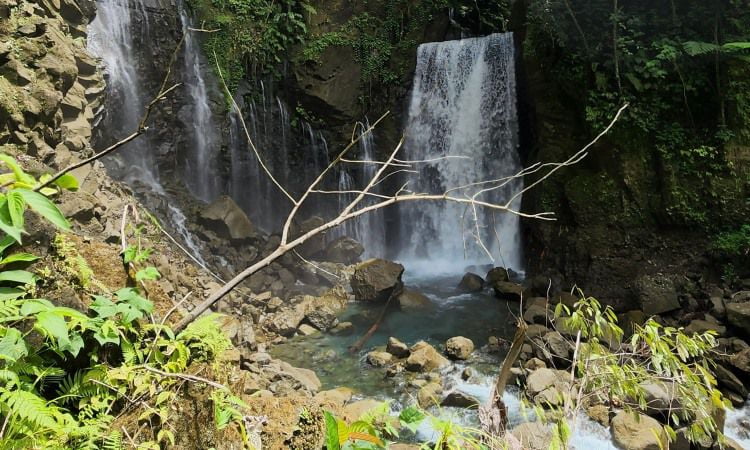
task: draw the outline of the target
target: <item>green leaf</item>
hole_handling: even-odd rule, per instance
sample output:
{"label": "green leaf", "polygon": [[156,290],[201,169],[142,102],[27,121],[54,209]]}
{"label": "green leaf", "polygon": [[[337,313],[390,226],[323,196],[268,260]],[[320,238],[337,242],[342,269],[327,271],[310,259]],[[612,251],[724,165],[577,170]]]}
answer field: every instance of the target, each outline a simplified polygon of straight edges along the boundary
{"label": "green leaf", "polygon": [[155,267],[150,266],[143,269],[139,270],[136,274],[135,278],[137,282],[155,280],[161,277],[161,275]]}
{"label": "green leaf", "polygon": [[58,208],[46,197],[36,192],[25,189],[17,189],[14,191],[20,193],[30,208],[59,228],[66,230],[70,230],[70,225]]}
{"label": "green leaf", "polygon": [[17,288],[7,287],[0,287],[0,302],[11,300],[15,300],[23,296],[26,293],[22,290]]}
{"label": "green leaf", "polygon": [[67,345],[69,345],[70,340],[69,338],[67,325],[64,319],[60,316],[51,311],[43,311],[36,315],[37,321],[35,326],[40,332],[57,340],[58,345],[61,349]]}
{"label": "green leaf", "polygon": [[11,217],[8,208],[7,198],[0,202],[0,229],[16,242],[20,244],[21,242],[21,235],[23,232],[23,230],[13,225]]}
{"label": "green leaf", "polygon": [[11,270],[7,271],[0,271],[0,282],[5,281],[23,284],[34,284],[36,280],[36,276],[32,273],[27,271],[21,270]]}
{"label": "green leaf", "polygon": [[399,420],[401,424],[409,429],[410,431],[415,432],[419,425],[424,419],[426,417],[424,413],[418,408],[414,406],[410,406],[400,412],[399,416]]}
{"label": "green leaf", "polygon": [[7,205],[12,225],[17,228],[22,229],[24,225],[24,221],[25,201],[21,194],[14,190],[12,190],[6,194]]}
{"label": "green leaf", "polygon": [[27,316],[33,315],[45,311],[50,311],[56,308],[49,300],[43,299],[29,299],[24,301],[23,305],[21,307],[20,311],[22,315]]}
{"label": "green leaf", "polygon": [[16,253],[0,260],[0,265],[10,264],[16,262],[32,262],[40,259],[36,256],[28,253]]}
{"label": "green leaf", "polygon": [[116,304],[109,299],[105,297],[101,296],[94,296],[95,300],[90,304],[90,309],[96,312],[98,317],[104,319],[112,317],[118,313],[118,309]]}
{"label": "green leaf", "polygon": [[4,360],[13,362],[28,354],[26,343],[21,332],[14,328],[7,328],[6,333],[0,341],[0,360]]}
{"label": "green leaf", "polygon": [[36,182],[33,177],[25,173],[25,172],[20,166],[15,159],[8,155],[4,154],[0,154],[0,159],[4,164],[10,168],[14,175],[17,181],[31,185],[34,185]]}
{"label": "green leaf", "polygon": [[326,446],[327,450],[342,450],[339,442],[339,437],[338,424],[336,418],[329,412],[325,410],[324,414],[326,430]]}
{"label": "green leaf", "polygon": [[73,355],[74,357],[78,355],[80,351],[84,346],[84,342],[82,336],[79,334],[73,334],[69,339],[61,341],[59,345],[61,351],[67,351]]}
{"label": "green leaf", "polygon": [[17,242],[13,237],[9,236],[6,236],[1,239],[0,240],[0,256],[4,253],[6,249],[13,245]]}
{"label": "green leaf", "polygon": [[106,320],[99,329],[94,332],[93,336],[102,346],[108,343],[119,344],[120,342],[120,336],[117,330],[116,324],[110,320]]}
{"label": "green leaf", "polygon": [[69,190],[71,191],[75,191],[79,189],[79,182],[76,177],[70,174],[64,174],[57,179],[54,183],[56,185],[63,189]]}
{"label": "green leaf", "polygon": [[115,294],[120,302],[125,302],[140,311],[149,314],[153,311],[153,303],[141,296],[136,288],[124,288],[117,291]]}

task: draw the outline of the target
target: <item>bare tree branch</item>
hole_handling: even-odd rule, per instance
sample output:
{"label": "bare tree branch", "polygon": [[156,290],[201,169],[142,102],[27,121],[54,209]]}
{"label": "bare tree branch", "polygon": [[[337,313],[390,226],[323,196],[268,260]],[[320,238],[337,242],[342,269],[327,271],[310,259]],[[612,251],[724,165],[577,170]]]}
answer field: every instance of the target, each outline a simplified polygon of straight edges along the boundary
{"label": "bare tree branch", "polygon": [[[392,195],[373,193],[372,189],[385,178],[384,173],[395,164],[410,164],[402,160],[398,160],[397,155],[403,144],[403,139],[384,162],[375,162],[379,167],[363,189],[332,191],[316,189],[324,177],[337,163],[342,162],[343,157],[356,141],[353,133],[351,142],[347,146],[321,173],[308,187],[299,200],[293,200],[294,205],[285,222],[280,243],[270,254],[243,270],[199,304],[175,326],[175,330],[181,330],[245,280],[258,271],[268,266],[281,256],[297,247],[311,238],[354,218],[396,204],[417,201],[428,201],[451,202],[466,205],[470,208],[477,222],[477,209],[482,208],[514,214],[520,217],[542,220],[554,220],[553,212],[525,213],[510,206],[514,198],[518,198],[520,193],[514,195],[504,205],[476,199],[478,195],[496,187],[483,189],[471,196],[461,196],[452,194],[457,188],[450,188],[442,193],[405,193],[406,183]],[[339,212],[336,217],[311,230],[294,238],[290,238],[290,228],[294,218],[300,207],[309,196],[316,193],[327,194],[356,194],[355,198]],[[519,192],[527,192],[561,168],[576,164],[587,154],[587,150],[606,134],[614,125],[627,105],[624,105],[614,117],[609,125],[592,141],[565,161],[558,163],[535,164],[511,176],[500,179],[503,184],[543,169],[551,167],[541,178]],[[380,200],[365,206],[359,205],[365,197],[373,197]],[[482,245],[477,223],[475,223],[475,239]],[[490,184],[494,181],[480,181],[469,184],[475,186]],[[240,113],[240,119],[244,124],[244,119]],[[365,131],[372,132],[372,126]],[[373,126],[385,117],[384,115]],[[484,246],[485,251],[490,251]]]}

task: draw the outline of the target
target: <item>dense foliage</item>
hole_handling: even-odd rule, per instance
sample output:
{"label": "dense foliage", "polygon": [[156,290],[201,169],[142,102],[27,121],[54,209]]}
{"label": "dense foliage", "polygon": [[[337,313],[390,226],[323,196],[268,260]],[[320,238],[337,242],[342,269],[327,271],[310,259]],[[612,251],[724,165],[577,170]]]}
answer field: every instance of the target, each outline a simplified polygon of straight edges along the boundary
{"label": "dense foliage", "polygon": [[211,60],[220,66],[232,91],[245,75],[255,76],[264,75],[277,71],[289,48],[293,45],[303,42],[307,29],[305,16],[316,12],[306,0],[189,0],[189,4],[195,12],[201,26],[207,31],[204,37],[204,50]]}
{"label": "dense foliage", "polygon": [[[0,229],[4,232],[0,244],[0,424],[0,449],[38,448],[43,449],[124,448],[122,426],[113,427],[116,418],[135,411],[138,423],[149,425],[149,431],[138,439],[138,448],[157,449],[176,441],[171,423],[174,418],[174,404],[186,381],[196,381],[182,374],[193,364],[218,364],[220,355],[232,345],[215,323],[215,316],[205,316],[176,335],[166,323],[153,320],[154,305],[135,287],[126,287],[110,295],[94,296],[86,312],[61,306],[37,296],[37,284],[50,275],[40,269],[34,273],[17,267],[36,262],[37,256],[21,252],[7,254],[10,249],[21,244],[25,228],[24,214],[28,208],[64,231],[71,227],[56,206],[45,195],[55,195],[60,188],[77,189],[78,183],[74,177],[66,175],[57,180],[55,186],[34,191],[40,181],[24,172],[13,158],[0,154],[0,160],[10,171],[0,175],[5,191],[0,196]],[[240,420],[241,401],[223,388],[212,393],[217,428],[221,428],[236,420]],[[125,264],[138,265],[148,258],[150,251],[138,245],[126,248],[123,257]],[[61,247],[73,271],[83,268],[69,242],[58,235],[54,244]],[[136,271],[134,281],[141,283],[160,277],[156,268],[145,266]]]}
{"label": "dense foliage", "polygon": [[[747,174],[737,173],[729,149],[750,138],[750,84],[745,76],[750,60],[750,11],[744,1],[728,0],[705,2],[674,0],[668,2],[601,0],[583,2],[574,0],[535,0],[530,3],[528,14],[529,30],[525,51],[540,61],[577,107],[592,131],[601,129],[624,102],[631,105],[618,127],[617,140],[637,150],[656,148],[667,203],[660,221],[679,226],[722,227],[743,220],[742,213],[734,210],[748,183]],[[734,184],[723,181],[741,175]]]}

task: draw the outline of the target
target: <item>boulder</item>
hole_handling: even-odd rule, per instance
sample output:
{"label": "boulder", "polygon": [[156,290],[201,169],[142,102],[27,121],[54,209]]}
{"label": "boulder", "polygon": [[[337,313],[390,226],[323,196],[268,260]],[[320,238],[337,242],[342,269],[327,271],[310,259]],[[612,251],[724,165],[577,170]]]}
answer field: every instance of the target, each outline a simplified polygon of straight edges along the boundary
{"label": "boulder", "polygon": [[484,281],[479,275],[469,272],[464,275],[459,284],[457,288],[463,292],[478,292],[482,290],[484,286]]}
{"label": "boulder", "polygon": [[306,312],[304,305],[299,304],[284,309],[270,316],[264,325],[268,330],[277,334],[288,337],[294,335],[303,320],[304,320]]}
{"label": "boulder", "polygon": [[[297,248],[298,252],[304,257],[309,258],[322,254],[326,248],[326,239],[324,233],[319,233],[311,237]],[[325,220],[318,216],[313,216],[291,227],[290,235],[293,237],[298,237],[307,233],[325,224]]]}
{"label": "boulder", "polygon": [[339,322],[335,327],[330,330],[330,333],[336,335],[347,335],[352,333],[354,329],[353,322]]}
{"label": "boulder", "polygon": [[446,353],[451,359],[460,360],[467,360],[474,350],[474,343],[470,339],[460,336],[447,339],[446,346]]}
{"label": "boulder", "polygon": [[573,349],[572,344],[568,341],[557,331],[552,331],[542,336],[542,346],[536,349],[541,359],[555,362],[560,365],[565,365],[570,364],[570,354]]}
{"label": "boulder", "polygon": [[409,356],[410,352],[408,347],[406,344],[394,337],[390,337],[387,342],[386,351],[392,355],[397,358],[405,358]]}
{"label": "boulder", "polygon": [[738,394],[743,398],[747,398],[749,392],[740,379],[731,371],[722,365],[721,364],[717,364],[714,369],[714,373],[717,379],[719,385],[724,387]]}
{"label": "boulder", "polygon": [[350,401],[353,395],[353,391],[351,389],[344,387],[340,387],[330,390],[318,392],[314,397],[314,399],[318,404],[329,407],[333,406],[337,408],[343,407],[346,403]]}
{"label": "boulder", "polygon": [[451,407],[466,408],[471,408],[478,407],[480,403],[478,399],[468,394],[458,391],[453,391],[446,396],[441,402],[441,406]]}
{"label": "boulder", "polygon": [[534,324],[538,324],[543,325],[547,323],[551,317],[545,305],[532,304],[523,314],[523,318],[527,323]]}
{"label": "boulder", "polygon": [[674,281],[668,276],[659,274],[655,275],[645,275],[636,280],[635,287],[636,293],[642,309],[645,314],[650,315],[660,314],[672,311],[680,308],[680,306]]}
{"label": "boulder", "polygon": [[668,443],[666,434],[661,424],[656,420],[643,414],[620,411],[611,421],[611,428],[614,441],[618,446],[626,450],[660,450],[664,448],[668,448]]}
{"label": "boulder", "polygon": [[388,365],[391,361],[393,357],[390,353],[386,352],[376,351],[372,351],[367,354],[367,362],[375,367],[382,367]]}
{"label": "boulder", "polygon": [[730,356],[729,361],[732,366],[738,369],[746,374],[750,375],[750,348],[745,348],[745,349]]}
{"label": "boulder", "polygon": [[643,389],[646,402],[646,409],[644,412],[650,415],[662,414],[681,407],[677,397],[676,390],[673,384],[668,384],[661,382],[644,382],[639,386]]}
{"label": "boulder", "polygon": [[198,222],[210,230],[222,237],[235,240],[241,240],[250,238],[255,236],[255,227],[239,206],[228,195],[223,195],[200,211],[198,217]]}
{"label": "boulder", "polygon": [[307,324],[301,324],[298,329],[297,333],[302,336],[309,336],[319,332],[319,330]]}
{"label": "boulder", "polygon": [[496,296],[501,299],[511,301],[520,301],[523,297],[523,286],[519,284],[510,282],[501,282],[499,281],[492,284],[492,286]]}
{"label": "boulder", "polygon": [[587,415],[593,420],[606,427],[609,427],[610,422],[609,413],[609,409],[606,405],[600,404],[599,404],[588,407],[586,410]]}
{"label": "boulder", "polygon": [[432,308],[433,304],[427,296],[416,291],[404,287],[402,291],[397,297],[401,310],[423,310]]}
{"label": "boulder", "polygon": [[343,236],[331,242],[327,247],[325,251],[325,259],[330,262],[348,264],[352,264],[360,261],[360,257],[364,252],[364,247],[359,242],[352,238],[345,236]]}
{"label": "boulder", "polygon": [[487,284],[492,285],[497,282],[508,282],[509,278],[508,273],[505,268],[501,267],[496,267],[488,271],[486,275],[485,280]]}
{"label": "boulder", "polygon": [[531,359],[525,362],[523,366],[526,369],[530,371],[535,371],[539,369],[546,368],[547,366],[545,362],[537,358],[531,358]]}
{"label": "boulder", "polygon": [[690,335],[697,334],[702,334],[708,331],[714,331],[719,336],[724,336],[726,333],[726,327],[720,324],[715,323],[704,320],[692,320],[689,325],[684,329],[685,333]]}
{"label": "boulder", "polygon": [[436,382],[429,382],[422,386],[419,390],[417,394],[417,398],[419,406],[423,408],[427,408],[436,405],[439,401],[439,397],[442,391],[442,388],[440,384]]}
{"label": "boulder", "polygon": [[372,259],[361,263],[357,266],[351,279],[351,286],[357,301],[376,302],[385,302],[392,296],[398,296],[403,288],[401,277],[405,268],[400,264],[381,259]]}
{"label": "boulder", "polygon": [[335,327],[338,323],[338,319],[335,312],[330,308],[326,306],[321,306],[308,312],[305,319],[310,322],[311,325],[320,330],[325,332]]}
{"label": "boulder", "polygon": [[288,376],[298,381],[303,388],[312,393],[316,393],[321,387],[321,383],[316,375],[314,371],[307,369],[294,367],[283,361],[277,361],[281,370],[281,374]]}
{"label": "boulder", "polygon": [[529,374],[526,380],[526,389],[531,398],[555,384],[558,380],[558,373],[554,370],[546,368],[540,368],[535,370]]}
{"label": "boulder", "polygon": [[553,435],[550,427],[540,422],[526,422],[515,427],[509,432],[521,443],[523,450],[549,450]]}
{"label": "boulder", "polygon": [[438,352],[429,344],[423,341],[421,341],[410,348],[410,355],[407,360],[405,366],[406,369],[413,372],[428,372],[442,368],[449,365],[449,361]]}
{"label": "boulder", "polygon": [[366,399],[354,402],[345,406],[342,413],[342,419],[349,423],[353,422],[361,418],[370,411],[381,406],[383,402],[373,399]]}
{"label": "boulder", "polygon": [[741,303],[730,303],[726,304],[726,313],[728,322],[732,325],[742,330],[746,333],[750,334],[750,302],[745,302]]}

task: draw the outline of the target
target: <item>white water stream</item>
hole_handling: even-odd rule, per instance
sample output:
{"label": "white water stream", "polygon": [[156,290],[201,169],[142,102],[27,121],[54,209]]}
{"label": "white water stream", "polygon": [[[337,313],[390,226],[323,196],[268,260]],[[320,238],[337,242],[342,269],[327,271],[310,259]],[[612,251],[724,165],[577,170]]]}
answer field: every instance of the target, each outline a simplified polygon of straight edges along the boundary
{"label": "white water stream", "polygon": [[[466,186],[451,193],[456,197],[466,198],[478,194],[477,199],[495,204],[507,201],[522,188],[522,180],[512,181],[499,188],[497,183],[470,185],[478,181],[496,180],[517,173],[521,168],[518,147],[514,42],[511,32],[483,37],[425,44],[419,46],[416,70],[409,108],[406,132],[405,154],[409,160],[434,161],[423,165],[419,175],[407,186],[411,192],[441,194],[452,188]],[[466,265],[490,262],[520,271],[522,257],[518,216],[499,213],[477,207],[476,211],[465,205],[440,201],[403,206],[399,215],[402,245],[401,260],[439,260],[453,263],[451,268],[457,273]],[[510,204],[515,208],[520,207],[520,196]]]}

